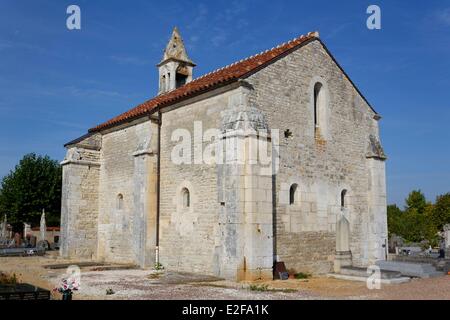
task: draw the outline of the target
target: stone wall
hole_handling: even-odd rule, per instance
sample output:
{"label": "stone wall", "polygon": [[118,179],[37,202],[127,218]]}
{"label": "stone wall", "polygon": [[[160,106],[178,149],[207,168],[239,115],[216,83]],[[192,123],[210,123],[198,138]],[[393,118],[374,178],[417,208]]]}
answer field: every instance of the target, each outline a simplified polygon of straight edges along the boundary
{"label": "stone wall", "polygon": [[[382,258],[387,230],[384,167],[384,159],[379,142],[377,117],[318,41],[314,41],[251,76],[239,86],[223,88],[175,105],[163,111],[161,128],[160,243],[160,262],[169,270],[203,273],[233,279],[267,278],[273,260],[284,261],[289,270],[319,273],[331,272],[336,248],[336,222],[345,218],[350,226],[349,244],[354,264],[363,266]],[[60,251],[66,256],[86,256],[115,262],[151,265],[155,260],[157,155],[158,124],[148,118],[88,138],[69,147],[68,158],[64,164],[62,222],[63,245]],[[243,148],[235,150],[247,160],[241,165],[220,165],[205,161],[204,154],[213,141],[200,137],[209,129],[220,129],[226,141],[244,140]],[[245,129],[269,128],[271,156],[280,155],[279,163],[271,163],[269,175],[260,173],[260,167],[249,162],[253,157],[247,148],[252,139],[261,139],[260,135],[253,135]],[[320,116],[321,123],[318,129],[314,128],[313,112],[314,86],[318,81],[324,86],[320,101],[327,103]],[[173,156],[181,142],[178,135],[182,132],[188,133],[187,163],[175,163]],[[342,190],[346,190],[344,207],[340,204]],[[298,187],[292,197],[290,190],[294,184]],[[189,206],[183,197],[189,191]],[[240,125],[244,126],[244,132],[238,131]]]}
{"label": "stone wall", "polygon": [[[345,215],[350,223],[350,243],[354,265],[365,265],[370,263],[370,258],[374,256],[369,250],[378,250],[384,242],[386,234],[385,212],[373,212],[385,205],[385,186],[380,184],[378,192],[382,195],[372,195],[377,198],[375,209],[369,198],[369,167],[366,157],[370,134],[378,139],[378,126],[374,113],[318,41],[314,41],[251,76],[247,80],[254,88],[249,97],[250,102],[262,110],[266,116],[270,129],[280,129],[280,166],[274,182],[276,191],[275,220],[275,258],[279,261],[285,261],[288,268],[300,271],[317,272],[328,272],[332,268],[336,243],[336,223],[338,216]],[[314,131],[313,112],[314,86],[315,82],[321,82],[326,90],[327,110],[326,134]],[[298,185],[299,194],[294,204],[289,203],[289,188],[294,183]],[[374,216],[381,216],[381,222],[375,227],[380,229],[375,238],[368,236],[374,232],[372,226]],[[340,195],[343,189],[347,189],[345,210],[341,210]],[[384,167],[377,171],[384,182]],[[293,134],[286,138],[283,133],[288,129]]]}
{"label": "stone wall", "polygon": [[222,204],[219,216],[219,224],[221,239],[220,256],[221,276],[229,279],[238,280],[272,279],[273,253],[273,203],[272,180],[272,142],[270,133],[263,113],[255,107],[248,104],[248,88],[241,87],[229,102],[229,106],[222,114],[222,131],[221,140],[224,144],[224,151],[227,161],[219,166],[219,198]]}
{"label": "stone wall", "polygon": [[[100,192],[99,198],[100,200],[98,226],[99,241],[98,248],[98,258],[109,261],[125,263],[135,263],[141,265],[151,265],[154,261],[156,198],[154,197],[150,200],[151,194],[155,195],[156,157],[155,153],[157,140],[157,125],[148,120],[141,123],[103,134],[101,155]],[[154,231],[148,233],[148,227]]]}
{"label": "stone wall", "polygon": [[62,163],[63,170],[62,193],[61,224],[61,245],[60,252],[63,257],[70,258],[95,258],[97,253],[97,224],[99,199],[98,194],[100,167],[100,153],[101,139],[99,135],[95,135],[87,138],[79,143],[69,146],[66,157]]}
{"label": "stone wall", "polygon": [[[213,275],[220,275],[219,252],[221,238],[218,229],[218,217],[220,205],[218,197],[218,170],[216,165],[205,164],[200,158],[206,145],[210,144],[206,141],[194,145],[194,138],[202,141],[200,134],[211,128],[220,128],[220,112],[227,107],[230,92],[214,96],[162,114],[161,141],[161,157],[160,242],[160,261],[167,269],[189,272],[200,272]],[[174,149],[181,141],[172,141],[172,134],[176,131],[187,130],[191,138],[187,144],[190,150],[189,163],[176,164],[171,157]],[[190,196],[190,208],[182,206],[182,188],[188,188]],[[194,137],[194,126],[196,121],[198,136]],[[194,155],[196,155],[199,163],[194,163]]]}
{"label": "stone wall", "polygon": [[[160,232],[160,260],[166,269],[189,272],[199,272],[235,280],[271,278],[273,253],[272,200],[271,167],[264,177],[253,174],[260,171],[259,165],[251,162],[250,144],[258,140],[253,129],[266,125],[258,109],[249,107],[246,98],[248,89],[240,87],[218,95],[212,95],[204,99],[164,113],[162,117],[161,146],[161,201]],[[176,133],[188,133],[187,151],[189,155],[183,163],[174,160],[174,155],[178,155],[180,151],[178,147],[182,142]],[[210,154],[209,147],[218,145],[215,143],[222,143],[222,160],[215,159],[209,163],[203,155]],[[214,129],[219,131],[213,140],[202,139],[209,129]],[[185,206],[182,197],[185,189],[190,192],[190,207]],[[233,160],[243,156],[242,163]],[[227,144],[234,147],[225,151]]]}

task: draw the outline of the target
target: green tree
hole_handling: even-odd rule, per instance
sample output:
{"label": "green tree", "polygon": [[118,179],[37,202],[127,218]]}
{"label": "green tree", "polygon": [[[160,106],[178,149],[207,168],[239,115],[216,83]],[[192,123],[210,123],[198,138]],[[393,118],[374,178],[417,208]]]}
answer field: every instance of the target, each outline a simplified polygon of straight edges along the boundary
{"label": "green tree", "polygon": [[424,213],[427,203],[425,196],[420,190],[413,190],[408,196],[406,200],[406,210],[415,209],[421,214]]}
{"label": "green tree", "polygon": [[440,243],[439,242],[438,228],[433,217],[434,216],[435,206],[430,203],[429,202],[425,208],[424,215],[424,221],[423,223],[425,239],[429,241],[432,246],[436,246]]}
{"label": "green tree", "polygon": [[396,234],[411,242],[419,242],[426,239],[432,246],[438,245],[439,239],[438,232],[446,223],[450,223],[450,193],[438,196],[434,205],[427,201],[423,193],[419,190],[413,190],[405,200],[406,205],[404,210],[399,209],[396,205],[389,205],[387,208],[388,228],[389,236]]}
{"label": "green tree", "polygon": [[61,198],[62,170],[57,161],[51,159],[47,156],[39,156],[32,153],[24,156],[12,171],[2,179],[0,190],[0,214],[8,214],[8,221],[15,223],[27,222],[38,226],[42,209],[45,209],[47,225],[58,225],[60,218]]}
{"label": "green tree", "polygon": [[446,193],[446,194],[438,196],[435,203],[432,218],[436,226],[437,230],[442,230],[443,226],[450,223],[450,193]]}
{"label": "green tree", "polygon": [[388,229],[389,237],[393,234],[399,235],[402,236],[404,232],[403,230],[403,226],[402,221],[404,214],[404,212],[394,204],[395,205],[388,205],[387,208],[387,217]]}
{"label": "green tree", "polygon": [[425,240],[426,234],[426,226],[425,211],[427,206],[427,202],[425,197],[423,193],[419,190],[413,190],[408,196],[405,200],[405,209],[404,214],[401,221],[402,227],[402,232],[401,236],[408,241],[415,242],[419,242]]}
{"label": "green tree", "polygon": [[423,193],[419,190],[413,190],[405,200],[405,209],[401,215],[397,214],[397,219],[394,225],[398,235],[402,236],[405,240],[413,242],[418,242],[426,240],[433,245],[437,245],[437,229],[433,217],[434,207],[432,203],[428,203]]}
{"label": "green tree", "polygon": [[415,208],[411,208],[406,210],[402,220],[402,224],[403,226],[402,230],[403,232],[401,236],[405,239],[412,242],[419,242],[425,239],[424,215]]}

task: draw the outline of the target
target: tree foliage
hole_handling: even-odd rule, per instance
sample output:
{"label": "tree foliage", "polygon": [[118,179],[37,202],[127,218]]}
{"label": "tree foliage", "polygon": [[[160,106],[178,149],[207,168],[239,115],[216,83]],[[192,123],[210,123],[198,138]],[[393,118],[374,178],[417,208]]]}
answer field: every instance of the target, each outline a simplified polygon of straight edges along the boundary
{"label": "tree foliage", "polygon": [[393,234],[400,235],[404,234],[404,225],[401,220],[404,220],[404,212],[394,204],[395,205],[388,205],[387,208],[388,230],[389,236]]}
{"label": "tree foliage", "polygon": [[61,197],[62,170],[57,161],[51,159],[47,156],[40,156],[33,153],[24,156],[12,171],[2,179],[0,190],[0,214],[7,214],[9,223],[19,223],[26,222],[35,225],[39,224],[41,213],[45,208],[47,225],[58,225],[60,219]]}
{"label": "tree foliage", "polygon": [[446,193],[446,194],[438,196],[434,205],[433,220],[438,229],[442,229],[445,224],[449,224],[450,222],[450,193]]}
{"label": "tree foliage", "polygon": [[408,196],[405,201],[406,203],[406,210],[416,210],[418,214],[423,214],[427,205],[427,202],[424,194],[419,190],[413,190]]}
{"label": "tree foliage", "polygon": [[435,204],[427,202],[426,198],[420,190],[413,190],[405,200],[405,207],[403,211],[395,205],[389,205],[387,209],[388,219],[388,229],[389,235],[396,234],[411,242],[420,242],[425,240],[434,246],[438,244],[439,238],[438,233],[446,223],[450,223],[450,193],[438,197]]}

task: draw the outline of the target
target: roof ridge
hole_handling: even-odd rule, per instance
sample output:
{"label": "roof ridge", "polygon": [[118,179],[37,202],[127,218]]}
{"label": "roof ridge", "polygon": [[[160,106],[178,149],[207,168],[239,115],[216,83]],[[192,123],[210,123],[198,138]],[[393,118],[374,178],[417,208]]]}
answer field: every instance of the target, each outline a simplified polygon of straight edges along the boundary
{"label": "roof ridge", "polygon": [[272,47],[271,49],[267,49],[258,53],[252,55],[233,62],[227,65],[208,72],[198,77],[193,79],[190,83],[191,83],[206,76],[222,70],[239,63],[243,62],[261,55],[273,50],[287,45],[288,44],[301,39],[305,37],[308,36],[312,35],[318,32],[309,32],[306,36],[303,34],[297,37],[295,37],[291,40],[278,45],[277,47]]}
{"label": "roof ridge", "polygon": [[210,90],[218,86],[238,79],[244,77],[272,61],[285,53],[311,39],[319,37],[319,33],[316,31],[300,35],[287,42],[280,44],[279,45],[252,55],[211,71],[196,78],[182,86],[175,89],[156,96],[144,102],[128,111],[93,128],[89,129],[89,132],[96,132],[119,124],[124,122],[133,120],[169,103],[173,103],[178,100],[200,92]]}

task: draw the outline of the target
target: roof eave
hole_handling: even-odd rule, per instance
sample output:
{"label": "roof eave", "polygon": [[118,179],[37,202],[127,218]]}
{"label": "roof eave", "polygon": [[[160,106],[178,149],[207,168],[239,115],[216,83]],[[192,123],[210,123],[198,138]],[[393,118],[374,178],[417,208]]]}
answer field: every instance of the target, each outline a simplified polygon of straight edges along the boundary
{"label": "roof eave", "polygon": [[71,141],[67,142],[64,146],[66,148],[69,146],[74,145],[88,138],[94,134],[94,132],[91,132],[87,131],[89,132]]}
{"label": "roof eave", "polygon": [[[188,95],[179,97],[175,99],[167,101],[163,103],[157,105],[150,110],[126,119],[100,127],[94,127],[89,129],[88,133],[92,134],[113,128],[122,124],[132,122],[140,118],[153,115],[164,107],[166,108],[177,103],[179,103],[189,99],[191,99],[211,91],[217,89],[224,87],[240,80],[240,78],[232,78],[232,79],[218,83],[213,86],[208,87],[201,90],[199,90]],[[241,84],[244,85],[244,83]]]}

